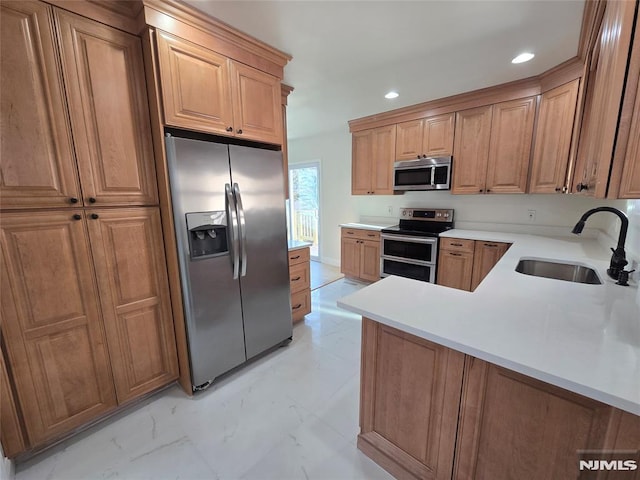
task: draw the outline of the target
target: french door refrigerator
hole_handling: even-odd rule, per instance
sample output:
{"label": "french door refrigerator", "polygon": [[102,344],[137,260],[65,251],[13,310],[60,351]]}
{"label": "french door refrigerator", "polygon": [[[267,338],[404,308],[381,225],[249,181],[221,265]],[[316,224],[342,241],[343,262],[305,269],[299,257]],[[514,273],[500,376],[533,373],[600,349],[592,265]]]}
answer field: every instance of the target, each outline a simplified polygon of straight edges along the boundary
{"label": "french door refrigerator", "polygon": [[167,133],[165,137],[188,338],[193,391],[207,388],[215,378],[276,345],[285,344],[292,338],[292,332],[282,155],[279,151],[193,139]]}

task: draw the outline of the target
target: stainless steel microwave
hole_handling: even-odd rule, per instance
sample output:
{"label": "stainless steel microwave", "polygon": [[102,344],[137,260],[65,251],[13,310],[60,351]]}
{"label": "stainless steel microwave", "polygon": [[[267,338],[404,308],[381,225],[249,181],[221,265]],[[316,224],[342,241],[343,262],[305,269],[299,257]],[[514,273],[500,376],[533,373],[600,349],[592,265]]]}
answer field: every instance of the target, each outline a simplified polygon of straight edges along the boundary
{"label": "stainless steel microwave", "polygon": [[394,162],[394,190],[398,191],[439,190],[450,190],[452,156],[445,157],[436,157],[424,158],[413,160]]}

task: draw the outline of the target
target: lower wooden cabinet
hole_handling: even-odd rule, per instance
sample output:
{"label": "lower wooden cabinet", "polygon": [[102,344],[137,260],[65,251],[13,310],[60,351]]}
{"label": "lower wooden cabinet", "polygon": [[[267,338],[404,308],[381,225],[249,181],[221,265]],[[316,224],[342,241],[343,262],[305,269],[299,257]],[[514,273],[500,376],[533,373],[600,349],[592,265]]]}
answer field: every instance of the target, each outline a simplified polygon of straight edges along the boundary
{"label": "lower wooden cabinet", "polygon": [[310,247],[298,249],[289,251],[289,270],[290,280],[292,319],[293,323],[303,320],[305,315],[311,312],[310,270]]}
{"label": "lower wooden cabinet", "polygon": [[441,238],[440,243],[440,250],[438,260],[437,284],[473,292],[509,248],[510,244],[501,242],[490,242],[451,238]]}
{"label": "lower wooden cabinet", "polygon": [[0,243],[2,251],[2,329],[8,362],[13,378],[29,448],[46,444],[113,410],[116,406],[171,382],[177,378],[177,362],[158,208],[128,208],[115,210],[78,210],[23,213],[3,213]]}
{"label": "lower wooden cabinet", "polygon": [[358,278],[368,281],[376,281],[380,279],[380,232],[371,230],[346,228],[342,228],[341,237],[341,272],[350,277]]}
{"label": "lower wooden cabinet", "polygon": [[361,432],[358,437],[358,447],[397,478],[450,479],[453,466],[457,419],[463,374],[464,355],[444,347],[363,318],[360,417]]}
{"label": "lower wooden cabinet", "polygon": [[475,243],[473,240],[466,240],[444,238],[440,240],[440,250],[438,259],[437,284],[453,288],[464,290],[471,291],[471,283],[473,270]]}
{"label": "lower wooden cabinet", "polygon": [[398,479],[474,480],[548,479],[637,478],[636,472],[594,472],[579,471],[579,451],[631,450],[630,458],[636,459],[640,443],[640,417],[436,344],[363,317],[359,449]]}

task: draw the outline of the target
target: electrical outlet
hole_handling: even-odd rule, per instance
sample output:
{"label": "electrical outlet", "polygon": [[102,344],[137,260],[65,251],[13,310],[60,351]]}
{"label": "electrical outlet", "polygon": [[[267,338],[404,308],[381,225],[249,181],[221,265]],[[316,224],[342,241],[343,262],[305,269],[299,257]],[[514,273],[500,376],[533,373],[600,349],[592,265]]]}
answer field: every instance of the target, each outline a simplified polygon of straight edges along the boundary
{"label": "electrical outlet", "polygon": [[391,216],[393,216],[394,212],[394,210],[393,205],[392,207],[391,205],[387,207],[387,213]]}
{"label": "electrical outlet", "polygon": [[530,223],[534,223],[535,222],[536,214],[536,210],[530,210],[532,209],[528,210],[528,218]]}

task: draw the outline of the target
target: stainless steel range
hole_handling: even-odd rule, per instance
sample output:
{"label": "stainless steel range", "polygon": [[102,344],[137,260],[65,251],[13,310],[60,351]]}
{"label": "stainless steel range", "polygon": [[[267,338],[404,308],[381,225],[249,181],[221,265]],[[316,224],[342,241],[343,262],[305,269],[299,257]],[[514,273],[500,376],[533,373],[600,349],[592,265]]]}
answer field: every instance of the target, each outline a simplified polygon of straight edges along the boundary
{"label": "stainless steel range", "polygon": [[405,208],[400,211],[401,217],[397,226],[381,230],[381,277],[396,275],[433,283],[435,283],[438,253],[438,240],[439,234],[453,228],[453,222],[454,210],[448,209]]}

